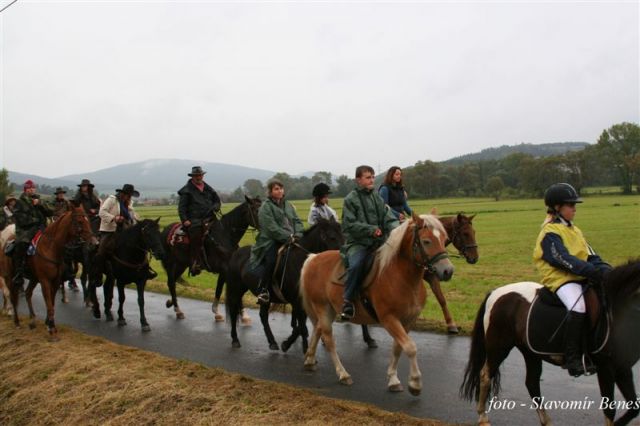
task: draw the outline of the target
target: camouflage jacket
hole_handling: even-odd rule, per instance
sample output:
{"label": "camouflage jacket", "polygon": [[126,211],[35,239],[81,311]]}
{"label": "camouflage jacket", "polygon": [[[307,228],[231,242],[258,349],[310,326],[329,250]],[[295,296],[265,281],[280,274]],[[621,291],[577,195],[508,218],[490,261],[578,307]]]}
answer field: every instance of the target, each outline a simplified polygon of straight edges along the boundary
{"label": "camouflage jacket", "polygon": [[39,229],[44,229],[47,223],[46,218],[53,216],[53,211],[50,206],[41,200],[39,204],[34,206],[31,197],[25,193],[21,194],[16,203],[14,210],[14,215],[16,226],[16,242],[29,242]]}

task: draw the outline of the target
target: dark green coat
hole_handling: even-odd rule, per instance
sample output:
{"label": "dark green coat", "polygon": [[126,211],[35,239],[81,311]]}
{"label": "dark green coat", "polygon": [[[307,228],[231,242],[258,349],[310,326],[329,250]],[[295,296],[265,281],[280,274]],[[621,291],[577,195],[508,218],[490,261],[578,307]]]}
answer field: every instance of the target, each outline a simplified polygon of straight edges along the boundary
{"label": "dark green coat", "polygon": [[[345,255],[350,255],[357,251],[371,247],[383,241],[385,241],[392,229],[400,224],[377,191],[370,190],[358,187],[350,192],[344,199],[343,203],[342,220],[342,228],[346,242],[341,251]],[[373,234],[377,227],[383,231],[383,237],[374,238]]]}
{"label": "dark green coat", "polygon": [[[260,207],[258,216],[260,228],[258,235],[256,239],[256,244],[252,247],[250,261],[250,268],[254,269],[259,266],[263,259],[267,250],[275,244],[283,244],[289,239],[291,235],[301,236],[304,229],[303,223],[299,218],[292,204],[285,200],[282,201],[282,206],[277,205],[270,197]],[[288,222],[293,229],[287,230],[285,225]]]}
{"label": "dark green coat", "polygon": [[21,194],[16,203],[14,210],[14,215],[16,226],[16,242],[30,242],[40,228],[44,229],[47,223],[46,218],[53,216],[53,210],[41,200],[39,205],[35,206],[32,203],[32,198],[25,193]]}

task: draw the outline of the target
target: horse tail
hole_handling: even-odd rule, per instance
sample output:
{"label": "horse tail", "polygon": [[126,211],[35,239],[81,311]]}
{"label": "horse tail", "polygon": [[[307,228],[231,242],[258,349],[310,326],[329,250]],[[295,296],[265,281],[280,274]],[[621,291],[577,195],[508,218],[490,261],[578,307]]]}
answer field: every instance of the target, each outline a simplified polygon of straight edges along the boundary
{"label": "horse tail", "polygon": [[[467,400],[478,400],[480,387],[480,374],[487,357],[485,343],[484,319],[487,300],[491,293],[488,293],[481,305],[478,311],[472,333],[472,337],[468,364],[465,370],[463,382],[460,388],[460,397]],[[499,387],[500,376],[498,370],[492,380],[492,389],[497,390]]]}
{"label": "horse tail", "polygon": [[308,298],[305,293],[305,283],[306,271],[307,267],[312,259],[317,255],[311,253],[307,258],[303,264],[300,274],[299,287],[300,296],[302,300],[304,310],[308,315],[313,312],[309,303]]}

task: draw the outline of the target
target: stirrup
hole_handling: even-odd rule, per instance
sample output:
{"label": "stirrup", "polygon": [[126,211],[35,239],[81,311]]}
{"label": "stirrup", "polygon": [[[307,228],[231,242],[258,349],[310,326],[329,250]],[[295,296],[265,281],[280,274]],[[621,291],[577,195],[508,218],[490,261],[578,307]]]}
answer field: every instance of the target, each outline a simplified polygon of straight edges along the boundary
{"label": "stirrup", "polygon": [[351,320],[355,315],[355,308],[352,302],[348,301],[345,301],[342,308],[341,317],[344,320]]}
{"label": "stirrup", "polygon": [[259,293],[257,297],[258,304],[268,304],[270,301],[270,297],[269,292],[265,289],[259,289]]}

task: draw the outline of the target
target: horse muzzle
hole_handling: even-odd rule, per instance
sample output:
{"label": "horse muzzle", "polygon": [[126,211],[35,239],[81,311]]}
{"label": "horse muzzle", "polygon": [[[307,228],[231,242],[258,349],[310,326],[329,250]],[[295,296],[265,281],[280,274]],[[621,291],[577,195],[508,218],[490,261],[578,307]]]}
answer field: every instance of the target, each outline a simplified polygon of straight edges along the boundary
{"label": "horse muzzle", "polygon": [[454,266],[449,259],[442,259],[434,264],[433,267],[435,273],[440,281],[448,281],[452,278],[454,271]]}

